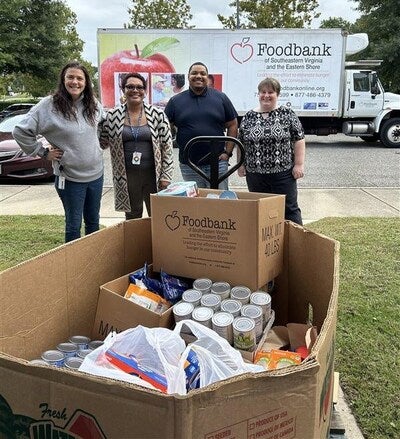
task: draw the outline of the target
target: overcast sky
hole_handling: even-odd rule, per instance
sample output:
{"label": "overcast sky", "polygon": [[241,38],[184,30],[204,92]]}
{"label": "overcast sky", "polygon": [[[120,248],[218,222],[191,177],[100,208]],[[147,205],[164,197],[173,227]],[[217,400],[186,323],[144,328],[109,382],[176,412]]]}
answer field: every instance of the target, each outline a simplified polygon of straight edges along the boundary
{"label": "overcast sky", "polygon": [[[96,33],[98,28],[123,28],[123,24],[129,21],[127,9],[132,4],[130,0],[65,0],[72,11],[76,13],[78,22],[76,27],[80,37],[84,42],[83,58],[91,62],[92,64],[97,65],[97,46]],[[236,9],[228,6],[233,0],[186,0],[191,7],[191,12],[193,16],[193,20],[191,24],[196,26],[196,28],[222,28],[217,17],[218,13],[226,17],[236,12]],[[359,14],[354,10],[357,4],[351,0],[319,0],[319,6],[318,10],[321,14],[320,18],[314,22],[312,27],[317,28],[321,20],[327,19],[331,16],[339,16],[351,22],[355,21]]]}

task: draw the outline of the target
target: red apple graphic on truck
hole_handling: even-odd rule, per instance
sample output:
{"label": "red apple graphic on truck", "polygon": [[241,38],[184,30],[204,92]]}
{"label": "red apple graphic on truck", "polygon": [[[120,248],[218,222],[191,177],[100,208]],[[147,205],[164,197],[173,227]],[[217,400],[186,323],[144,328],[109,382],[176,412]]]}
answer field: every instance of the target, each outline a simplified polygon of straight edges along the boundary
{"label": "red apple graphic on truck", "polygon": [[177,39],[170,37],[163,37],[155,40],[148,44],[140,51],[136,43],[133,50],[122,50],[108,57],[101,63],[100,70],[101,99],[104,107],[108,108],[112,107],[116,104],[115,99],[115,73],[122,72],[120,73],[135,72],[164,73],[175,72],[175,68],[169,59],[165,56],[158,52],[166,50],[179,43]]}
{"label": "red apple graphic on truck", "polygon": [[253,47],[250,43],[249,45],[250,38],[248,37],[244,37],[240,43],[234,43],[231,47],[230,51],[233,59],[240,64],[242,64],[248,61],[253,55],[254,51]]}

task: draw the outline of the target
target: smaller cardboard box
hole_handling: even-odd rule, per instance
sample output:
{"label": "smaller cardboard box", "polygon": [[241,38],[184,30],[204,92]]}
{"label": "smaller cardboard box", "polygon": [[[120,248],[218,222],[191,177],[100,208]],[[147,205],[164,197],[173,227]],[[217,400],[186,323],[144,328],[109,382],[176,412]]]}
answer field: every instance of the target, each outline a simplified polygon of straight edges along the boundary
{"label": "smaller cardboard box", "polygon": [[246,285],[255,291],[277,276],[281,272],[283,264],[284,212],[285,199],[284,195],[277,195],[261,193],[237,192],[238,200],[207,198],[207,194],[218,194],[222,191],[200,189],[198,198],[151,195],[152,216],[151,221],[152,235],[153,269],[158,272],[162,269],[171,274],[193,278],[206,276],[214,281],[226,281],[233,285]]}
{"label": "smaller cardboard box", "polygon": [[112,331],[120,332],[127,329],[141,325],[148,327],[159,327],[172,328],[173,322],[172,306],[162,314],[159,314],[141,306],[124,297],[126,291],[129,285],[129,274],[128,274],[100,286],[100,289],[96,314],[92,332],[92,338],[102,340]]}

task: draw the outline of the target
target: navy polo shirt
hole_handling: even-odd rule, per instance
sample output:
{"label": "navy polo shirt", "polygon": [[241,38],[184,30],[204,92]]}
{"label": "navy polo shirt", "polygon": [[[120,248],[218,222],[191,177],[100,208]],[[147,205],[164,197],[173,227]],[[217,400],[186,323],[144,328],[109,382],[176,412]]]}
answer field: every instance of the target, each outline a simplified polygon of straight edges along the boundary
{"label": "navy polo shirt", "polygon": [[[237,113],[228,97],[223,93],[215,89],[206,88],[201,95],[197,95],[190,89],[182,92],[174,96],[168,101],[165,112],[170,122],[174,124],[178,129],[176,138],[179,149],[179,162],[184,163],[183,155],[184,149],[187,143],[193,138],[199,136],[223,136],[225,133],[225,124],[230,121],[237,118]],[[190,158],[195,164],[210,151],[210,143],[200,142],[194,145],[191,149]],[[221,143],[220,150],[222,152],[224,148],[224,143]]]}

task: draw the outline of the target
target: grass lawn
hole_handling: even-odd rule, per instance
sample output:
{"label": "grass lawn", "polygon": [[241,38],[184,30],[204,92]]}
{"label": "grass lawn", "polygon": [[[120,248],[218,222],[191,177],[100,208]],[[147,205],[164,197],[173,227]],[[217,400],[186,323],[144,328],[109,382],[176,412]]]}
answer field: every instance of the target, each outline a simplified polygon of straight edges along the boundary
{"label": "grass lawn", "polygon": [[64,216],[39,215],[31,216],[6,216],[0,216],[0,271],[51,249],[64,243]]}
{"label": "grass lawn", "polygon": [[400,271],[400,219],[392,218],[328,218],[308,225],[308,228],[340,241],[340,279],[336,355],[336,370],[340,372],[340,382],[353,413],[367,439],[379,439],[400,438]]}
{"label": "grass lawn", "polygon": [[[341,244],[340,286],[336,352],[336,369],[340,374],[340,381],[349,404],[364,434],[366,439],[400,439],[400,266],[400,218],[328,218],[305,226],[310,229],[338,240]],[[0,216],[0,271],[63,243],[64,233],[64,221],[62,216]]]}

